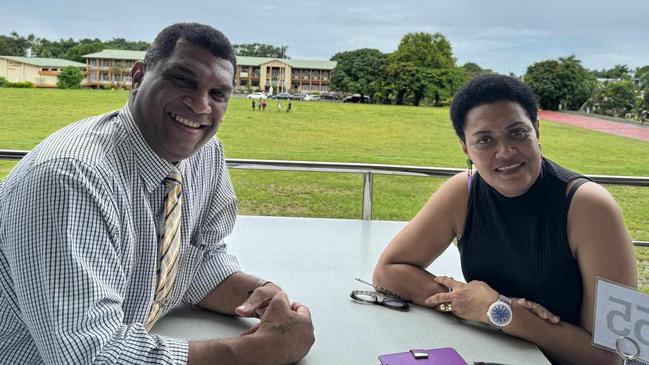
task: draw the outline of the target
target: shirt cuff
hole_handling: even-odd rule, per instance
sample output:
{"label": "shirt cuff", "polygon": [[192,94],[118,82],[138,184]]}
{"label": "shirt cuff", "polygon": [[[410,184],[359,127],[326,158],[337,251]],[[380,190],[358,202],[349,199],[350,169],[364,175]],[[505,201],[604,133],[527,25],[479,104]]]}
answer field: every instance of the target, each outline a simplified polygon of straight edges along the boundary
{"label": "shirt cuff", "polygon": [[184,339],[179,339],[156,335],[160,340],[161,343],[164,343],[166,349],[171,356],[172,364],[186,365],[188,360],[188,340]]}
{"label": "shirt cuff", "polygon": [[194,277],[194,279],[184,296],[183,301],[184,303],[192,306],[196,305],[229,276],[242,270],[235,256],[224,251],[207,252],[199,271]]}

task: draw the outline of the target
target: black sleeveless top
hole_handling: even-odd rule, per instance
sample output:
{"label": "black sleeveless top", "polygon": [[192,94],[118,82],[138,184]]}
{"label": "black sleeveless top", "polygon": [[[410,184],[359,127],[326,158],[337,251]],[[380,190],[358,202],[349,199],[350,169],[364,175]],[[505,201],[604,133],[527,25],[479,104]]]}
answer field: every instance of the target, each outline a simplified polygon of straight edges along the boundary
{"label": "black sleeveless top", "polygon": [[[510,198],[503,196],[490,186],[476,173],[471,183],[467,215],[463,235],[458,244],[465,281],[482,280],[503,295],[510,297],[525,298],[538,303],[571,324],[579,325],[583,293],[582,280],[577,261],[572,257],[567,234],[567,215],[573,193],[580,184],[587,181],[583,176],[568,170],[544,158],[542,164],[541,173],[531,188],[521,196]],[[574,179],[580,179],[567,195],[567,184]]]}

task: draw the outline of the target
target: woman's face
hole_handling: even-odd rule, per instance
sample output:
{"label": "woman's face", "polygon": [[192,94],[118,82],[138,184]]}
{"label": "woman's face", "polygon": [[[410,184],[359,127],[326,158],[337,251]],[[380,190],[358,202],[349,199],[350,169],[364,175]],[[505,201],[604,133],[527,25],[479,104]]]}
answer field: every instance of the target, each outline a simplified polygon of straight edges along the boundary
{"label": "woman's face", "polygon": [[501,194],[508,197],[515,197],[523,194],[531,187],[540,173],[541,159],[541,152],[539,146],[539,135],[538,122],[530,120],[526,112],[518,103],[509,101],[501,101],[473,107],[467,114],[464,130],[466,143],[461,142],[464,152],[473,162],[477,171],[484,180]]}

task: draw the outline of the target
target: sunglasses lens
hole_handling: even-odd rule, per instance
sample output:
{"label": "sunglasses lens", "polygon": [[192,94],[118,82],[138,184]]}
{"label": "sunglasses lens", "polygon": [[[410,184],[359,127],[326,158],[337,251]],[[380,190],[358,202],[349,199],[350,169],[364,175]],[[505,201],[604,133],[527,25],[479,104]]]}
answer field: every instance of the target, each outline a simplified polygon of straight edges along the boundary
{"label": "sunglasses lens", "polygon": [[356,290],[353,290],[350,295],[352,299],[362,302],[369,303],[373,303],[377,302],[377,300],[376,295],[372,292]]}
{"label": "sunglasses lens", "polygon": [[400,299],[391,297],[385,297],[382,302],[384,306],[394,309],[405,309],[409,307],[408,303]]}

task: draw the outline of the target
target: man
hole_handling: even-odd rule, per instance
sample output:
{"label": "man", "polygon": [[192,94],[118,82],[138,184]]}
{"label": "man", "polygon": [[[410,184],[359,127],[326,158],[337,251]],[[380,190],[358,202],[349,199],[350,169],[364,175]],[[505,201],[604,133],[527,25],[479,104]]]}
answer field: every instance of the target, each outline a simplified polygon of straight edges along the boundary
{"label": "man", "polygon": [[[313,329],[308,308],[300,303],[290,303],[277,285],[241,272],[236,258],[228,253],[222,239],[232,231],[236,213],[236,201],[224,161],[222,145],[214,137],[225,112],[233,86],[236,61],[232,47],[223,34],[206,25],[177,23],[163,30],[155,39],[143,62],[137,62],[132,68],[132,90],[127,105],[118,111],[80,121],[50,136],[25,157],[10,174],[0,189],[0,359],[2,363],[90,364],[95,363],[134,364],[282,364],[296,362],[306,354],[314,342]],[[157,320],[181,302],[221,313],[252,317],[261,315],[261,321],[238,338],[188,342],[147,333]]]}

